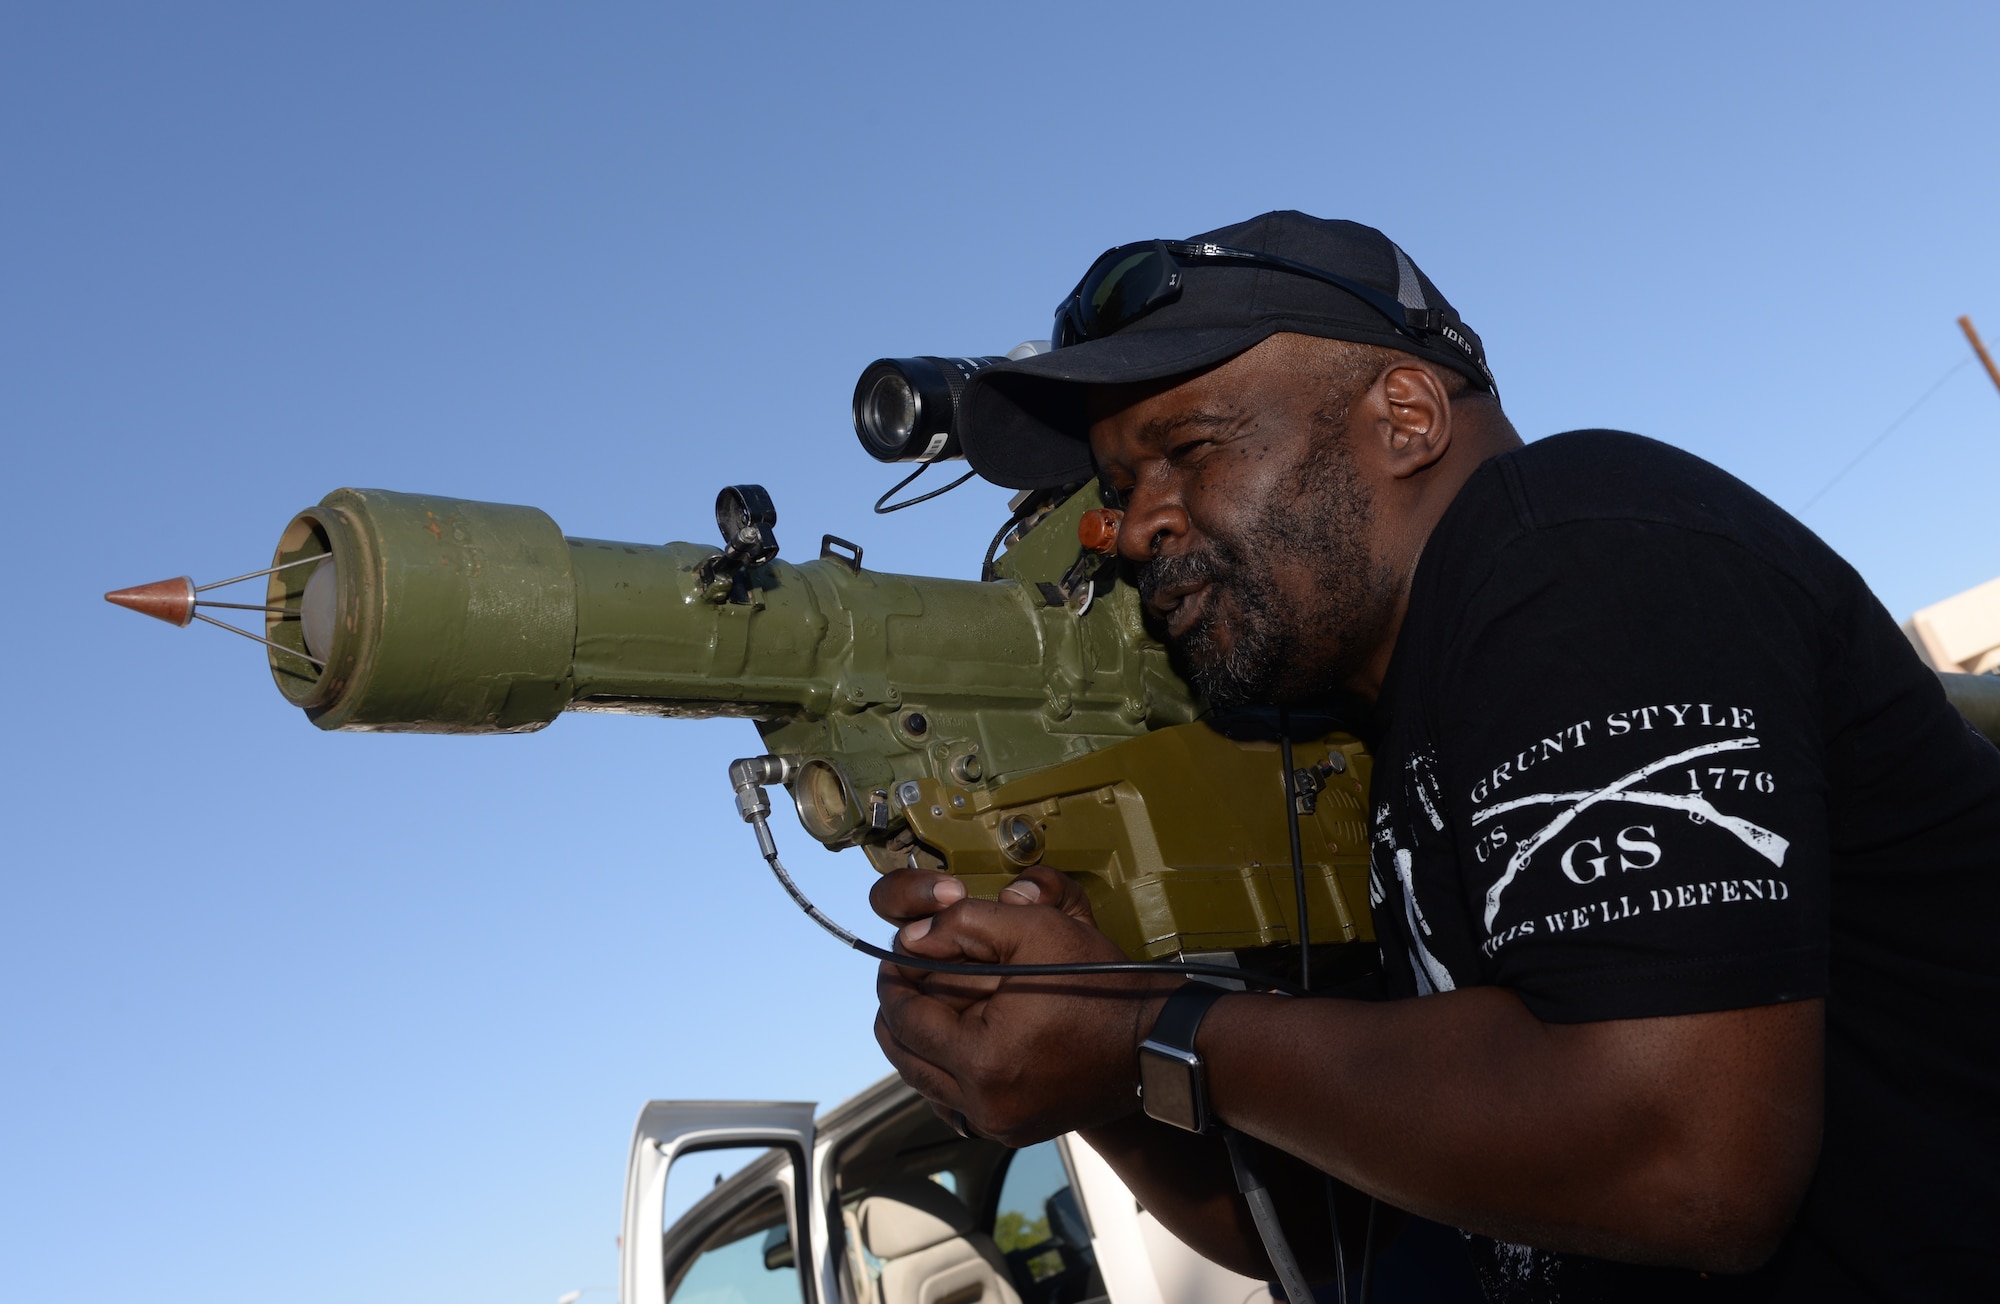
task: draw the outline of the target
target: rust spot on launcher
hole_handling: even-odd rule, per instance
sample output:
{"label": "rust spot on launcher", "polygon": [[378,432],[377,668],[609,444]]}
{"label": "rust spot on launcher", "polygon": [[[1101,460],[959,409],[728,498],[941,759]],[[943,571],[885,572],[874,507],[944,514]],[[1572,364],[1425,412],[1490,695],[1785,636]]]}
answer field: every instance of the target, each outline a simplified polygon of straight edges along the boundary
{"label": "rust spot on launcher", "polygon": [[426,514],[428,522],[426,529],[437,539],[441,541],[443,531],[434,514],[427,510]]}

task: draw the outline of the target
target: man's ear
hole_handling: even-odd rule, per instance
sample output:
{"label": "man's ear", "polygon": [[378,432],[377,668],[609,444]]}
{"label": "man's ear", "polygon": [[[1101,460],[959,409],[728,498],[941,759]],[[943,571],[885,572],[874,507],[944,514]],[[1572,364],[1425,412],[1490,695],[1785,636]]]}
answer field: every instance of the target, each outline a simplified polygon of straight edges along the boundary
{"label": "man's ear", "polygon": [[1377,383],[1377,399],[1383,423],[1378,428],[1382,436],[1385,468],[1396,478],[1407,478],[1440,460],[1450,447],[1452,407],[1444,386],[1430,369],[1414,364],[1397,364],[1384,373]]}

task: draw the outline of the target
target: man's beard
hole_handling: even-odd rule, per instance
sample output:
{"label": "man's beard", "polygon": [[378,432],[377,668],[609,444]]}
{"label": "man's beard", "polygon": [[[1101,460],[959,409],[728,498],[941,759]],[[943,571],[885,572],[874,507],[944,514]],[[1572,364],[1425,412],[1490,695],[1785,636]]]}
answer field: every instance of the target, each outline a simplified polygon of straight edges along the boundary
{"label": "man's beard", "polygon": [[[1229,539],[1211,537],[1200,549],[1142,564],[1136,577],[1143,598],[1169,586],[1202,581],[1211,585],[1202,617],[1169,644],[1178,668],[1210,705],[1219,709],[1310,701],[1340,689],[1373,650],[1390,612],[1394,578],[1368,554],[1366,539],[1371,503],[1343,439],[1323,439],[1295,499],[1270,502]],[[1313,580],[1311,591],[1294,602],[1281,593],[1273,572],[1290,563]],[[1225,653],[1215,625],[1226,604],[1231,636]]]}

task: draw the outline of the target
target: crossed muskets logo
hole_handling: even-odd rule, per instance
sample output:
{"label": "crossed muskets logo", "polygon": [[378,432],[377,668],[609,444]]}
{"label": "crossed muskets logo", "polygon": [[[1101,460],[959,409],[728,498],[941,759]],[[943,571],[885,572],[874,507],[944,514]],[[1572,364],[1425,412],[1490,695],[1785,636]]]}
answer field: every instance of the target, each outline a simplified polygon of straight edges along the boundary
{"label": "crossed muskets logo", "polygon": [[1634,790],[1630,787],[1662,770],[1709,755],[1759,748],[1761,742],[1754,735],[1710,743],[1663,757],[1596,790],[1528,795],[1474,811],[1472,821],[1475,826],[1516,809],[1538,804],[1569,803],[1567,807],[1529,837],[1520,841],[1501,875],[1487,891],[1484,924],[1491,933],[1503,894],[1535,852],[1569,825],[1583,811],[1601,802],[1623,802],[1681,810],[1698,822],[1706,821],[1726,830],[1773,864],[1782,867],[1789,844],[1786,839],[1747,820],[1720,812],[1700,792],[1680,793]]}

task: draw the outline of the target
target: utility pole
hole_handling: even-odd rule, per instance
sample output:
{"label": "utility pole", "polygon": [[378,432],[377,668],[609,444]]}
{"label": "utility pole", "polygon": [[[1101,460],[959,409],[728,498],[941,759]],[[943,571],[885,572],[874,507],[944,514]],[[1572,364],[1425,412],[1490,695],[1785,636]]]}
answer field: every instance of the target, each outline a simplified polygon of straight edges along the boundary
{"label": "utility pole", "polygon": [[2000,370],[1975,329],[1969,316],[1962,316],[1956,319],[1996,388],[2000,388]]}

